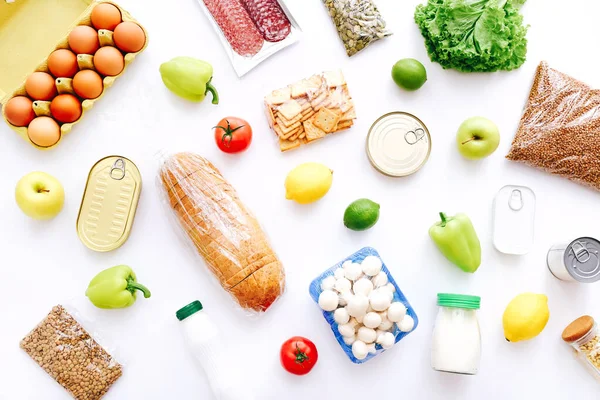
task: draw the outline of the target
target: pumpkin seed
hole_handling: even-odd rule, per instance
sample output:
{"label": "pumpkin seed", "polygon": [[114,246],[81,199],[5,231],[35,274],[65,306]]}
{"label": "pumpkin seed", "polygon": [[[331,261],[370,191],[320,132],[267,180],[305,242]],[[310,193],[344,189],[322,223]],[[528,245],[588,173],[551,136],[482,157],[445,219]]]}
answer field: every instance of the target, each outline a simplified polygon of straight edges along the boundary
{"label": "pumpkin seed", "polygon": [[386,23],[372,0],[322,0],[327,9],[330,16],[336,27],[338,34],[344,45],[348,56],[352,56],[374,42],[392,34],[386,27]]}

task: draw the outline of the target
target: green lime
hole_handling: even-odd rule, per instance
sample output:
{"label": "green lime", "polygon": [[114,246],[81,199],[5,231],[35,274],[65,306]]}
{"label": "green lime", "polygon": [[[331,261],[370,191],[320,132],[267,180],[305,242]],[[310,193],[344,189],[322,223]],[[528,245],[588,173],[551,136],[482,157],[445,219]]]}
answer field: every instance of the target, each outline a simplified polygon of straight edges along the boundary
{"label": "green lime", "polygon": [[360,231],[366,230],[375,225],[379,218],[380,205],[368,199],[360,199],[351,203],[346,209],[344,213],[344,225],[351,230]]}
{"label": "green lime", "polygon": [[402,88],[412,91],[416,90],[423,86],[427,79],[427,74],[424,66],[417,60],[410,58],[406,58],[398,61],[392,68],[392,77],[395,83]]}

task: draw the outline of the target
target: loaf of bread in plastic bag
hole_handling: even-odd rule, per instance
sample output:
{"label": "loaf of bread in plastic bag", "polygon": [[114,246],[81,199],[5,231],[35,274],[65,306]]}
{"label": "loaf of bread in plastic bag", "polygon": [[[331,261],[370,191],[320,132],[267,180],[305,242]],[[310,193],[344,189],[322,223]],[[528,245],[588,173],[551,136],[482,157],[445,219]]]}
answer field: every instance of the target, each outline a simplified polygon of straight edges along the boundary
{"label": "loaf of bread in plastic bag", "polygon": [[218,279],[222,287],[231,294],[243,308],[260,312],[266,311],[283,292],[285,284],[285,274],[281,263],[270,246],[266,237],[258,222],[241,201],[236,191],[210,162],[202,157],[191,153],[181,153],[170,156],[163,164],[159,173],[163,186],[168,195],[169,202],[181,225],[210,270]]}

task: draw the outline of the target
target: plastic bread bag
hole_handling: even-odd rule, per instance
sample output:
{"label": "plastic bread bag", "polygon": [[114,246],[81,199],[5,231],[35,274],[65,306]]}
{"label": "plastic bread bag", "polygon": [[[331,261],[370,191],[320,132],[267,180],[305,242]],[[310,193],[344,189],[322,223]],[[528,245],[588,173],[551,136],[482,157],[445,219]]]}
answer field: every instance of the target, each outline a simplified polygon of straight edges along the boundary
{"label": "plastic bread bag", "polygon": [[241,77],[270,56],[298,41],[301,34],[301,29],[287,8],[283,0],[198,0],[202,8],[219,35],[222,45],[226,50],[235,71]]}
{"label": "plastic bread bag", "polygon": [[364,49],[372,43],[392,34],[392,32],[386,28],[386,23],[373,0],[322,0],[337,30],[338,34],[344,45],[348,56],[352,56]]}
{"label": "plastic bread bag", "polygon": [[160,168],[158,181],[166,203],[178,220],[179,230],[183,230],[194,250],[202,256],[206,265],[222,286],[247,313],[255,315],[265,312],[279,297],[285,289],[285,273],[281,263],[271,247],[266,236],[255,217],[243,204],[235,190],[209,161],[198,155],[191,153],[178,153],[165,157]]}
{"label": "plastic bread bag", "polygon": [[101,398],[122,375],[123,367],[97,340],[103,341],[96,333],[90,334],[82,324],[89,327],[89,323],[70,306],[56,305],[50,312],[34,329],[21,340],[20,347],[42,368],[77,400],[96,400]]}
{"label": "plastic bread bag", "polygon": [[591,187],[600,191],[600,90],[594,90],[584,83],[549,67],[546,62],[542,62],[537,69],[529,97],[510,151],[506,158],[514,161],[518,161]]}
{"label": "plastic bread bag", "polygon": [[284,152],[299,147],[303,144],[307,144],[335,133],[344,131],[352,127],[356,118],[354,103],[349,91],[347,83],[341,70],[335,70],[316,74],[308,78],[300,80],[280,89],[274,90],[265,97],[265,109],[269,124],[279,140],[280,150]]}

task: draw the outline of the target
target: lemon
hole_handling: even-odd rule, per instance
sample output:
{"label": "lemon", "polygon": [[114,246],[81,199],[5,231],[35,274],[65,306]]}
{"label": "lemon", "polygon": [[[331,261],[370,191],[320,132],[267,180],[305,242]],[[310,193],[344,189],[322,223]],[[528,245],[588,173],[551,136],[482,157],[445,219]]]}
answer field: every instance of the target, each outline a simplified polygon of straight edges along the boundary
{"label": "lemon", "polygon": [[522,293],[514,298],[507,306],[503,315],[503,320],[504,334],[507,341],[511,342],[515,342],[532,339],[541,333],[545,327],[549,319],[548,299],[546,295],[530,293]]}
{"label": "lemon", "polygon": [[363,231],[368,229],[375,225],[379,218],[380,205],[368,199],[359,199],[350,204],[345,211],[343,220],[346,227],[352,230],[359,231]]}
{"label": "lemon", "polygon": [[427,79],[427,75],[425,67],[417,60],[410,58],[406,58],[398,61],[392,68],[392,77],[395,83],[400,87],[410,91],[416,90],[423,86]]}
{"label": "lemon", "polygon": [[323,164],[311,162],[302,164],[290,171],[285,181],[286,199],[295,201],[301,204],[307,204],[318,200],[324,196],[330,189],[332,182],[332,176],[333,172]]}

